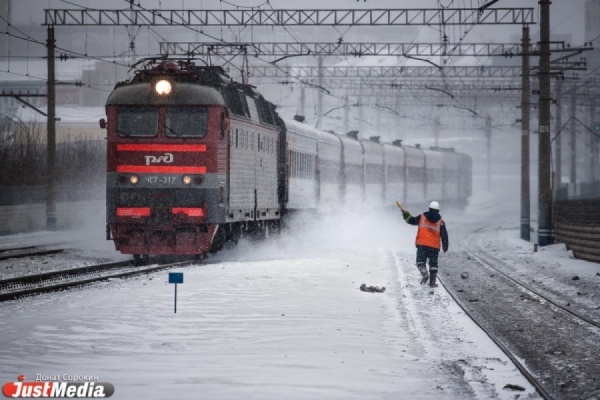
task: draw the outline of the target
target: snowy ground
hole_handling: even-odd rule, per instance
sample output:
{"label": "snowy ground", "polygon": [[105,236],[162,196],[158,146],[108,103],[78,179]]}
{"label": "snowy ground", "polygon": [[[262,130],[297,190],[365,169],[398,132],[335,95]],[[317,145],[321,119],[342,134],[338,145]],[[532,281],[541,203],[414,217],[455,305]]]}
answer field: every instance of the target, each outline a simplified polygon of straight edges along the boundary
{"label": "snowy ground", "polygon": [[[167,272],[98,284],[84,288],[0,304],[0,361],[0,383],[14,380],[22,373],[31,381],[38,375],[94,375],[115,386],[115,399],[209,398],[214,399],[377,399],[540,398],[504,355],[464,314],[442,287],[432,290],[419,285],[414,260],[414,228],[405,224],[397,213],[361,217],[353,216],[330,217],[317,229],[301,229],[264,242],[244,241],[204,263],[177,270],[185,273],[185,283],[178,287],[178,313],[173,313],[173,285],[167,284]],[[467,212],[442,213],[447,221],[452,251],[460,249],[470,233],[492,220],[505,228],[487,245],[512,257],[522,257],[529,245],[515,238],[519,222],[517,189],[505,192],[504,201],[478,192]],[[591,275],[600,271],[599,265],[573,260],[558,245],[530,257],[547,257],[548,275],[569,276],[574,267]],[[3,237],[0,247],[40,241],[49,233]],[[102,245],[100,249],[87,248],[84,254],[120,258]],[[359,290],[361,284],[387,287],[385,293],[366,293]],[[86,243],[103,241],[103,225],[99,225],[97,237],[90,233]],[[522,386],[526,391],[504,389],[506,384]],[[63,233],[59,241],[68,240],[69,233]],[[440,257],[442,269],[446,258]]]}

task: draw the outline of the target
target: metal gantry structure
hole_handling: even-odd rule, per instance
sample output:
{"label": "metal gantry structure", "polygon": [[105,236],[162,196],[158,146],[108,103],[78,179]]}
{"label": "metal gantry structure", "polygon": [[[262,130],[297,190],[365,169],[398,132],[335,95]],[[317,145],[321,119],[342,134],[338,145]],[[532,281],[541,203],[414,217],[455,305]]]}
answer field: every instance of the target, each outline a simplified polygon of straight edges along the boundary
{"label": "metal gantry structure", "polygon": [[[523,145],[522,152],[529,159],[529,149],[525,147],[525,138],[529,139],[530,76],[539,75],[540,141],[540,213],[540,245],[548,244],[547,231],[551,224],[547,223],[548,189],[542,184],[550,164],[546,156],[549,152],[546,134],[549,130],[550,74],[565,69],[585,69],[580,61],[570,62],[568,58],[580,54],[589,47],[571,48],[560,42],[551,42],[546,32],[549,0],[541,0],[542,35],[540,43],[532,45],[525,41],[525,31],[537,15],[533,8],[503,8],[365,9],[266,10],[262,9],[208,10],[150,10],[134,5],[128,10],[57,9],[45,10],[45,23],[49,33],[48,48],[49,72],[53,41],[54,26],[143,26],[196,27],[226,26],[230,27],[337,26],[357,27],[382,26],[468,26],[467,30],[477,25],[523,25],[523,40],[522,44],[500,43],[450,43],[445,39],[440,43],[366,43],[344,42],[342,38],[332,43],[315,42],[291,43],[287,42],[232,43],[225,40],[205,43],[184,42],[178,43],[160,42],[160,53],[168,56],[227,55],[233,56],[242,52],[247,56],[283,58],[305,56],[319,56],[319,66],[281,66],[276,59],[268,66],[248,66],[246,73],[255,78],[283,79],[278,83],[287,84],[292,78],[301,83],[319,87],[318,103],[322,105],[322,93],[325,88],[343,88],[347,94],[373,92],[379,98],[398,96],[401,89],[428,94],[430,98],[472,98],[486,90],[493,91],[495,99],[506,98],[514,102],[521,93]],[[519,57],[523,60],[521,67],[462,67],[439,65],[424,59],[434,66],[352,67],[332,67],[323,65],[323,56],[363,57],[372,55],[413,58],[438,56]],[[525,225],[529,233],[529,204],[522,204],[522,233]],[[529,67],[529,56],[540,56],[540,66]],[[490,81],[491,77],[508,79],[505,83],[495,85]],[[550,53],[561,52],[563,57],[550,61]],[[468,78],[488,78],[467,84],[461,80]],[[49,74],[48,83],[48,94],[55,78]],[[361,78],[352,85],[344,81],[349,79]],[[451,78],[461,79],[459,84],[453,83]],[[523,180],[522,186],[529,185],[528,178]],[[49,98],[48,113],[53,105]],[[390,77],[401,80],[398,85]],[[319,121],[322,115],[322,106],[319,109]]]}
{"label": "metal gantry structure", "polygon": [[535,12],[533,8],[489,8],[484,10],[477,8],[439,8],[433,9],[280,9],[267,10],[263,9],[201,10],[154,10],[142,9],[120,10],[78,9],[45,9],[45,21],[43,25],[52,26],[214,26],[325,26],[411,26],[456,25],[521,25],[534,23]]}
{"label": "metal gantry structure", "polygon": [[[236,55],[241,50],[245,50],[249,55],[286,57],[297,56],[349,56],[353,57],[374,56],[409,56],[413,57],[454,56],[492,57],[496,56],[507,57],[519,56],[521,52],[520,43],[386,43],[364,42],[263,42],[241,43],[205,42],[159,42],[159,51],[161,55],[176,56],[193,56],[217,54],[222,55]],[[568,52],[572,56],[580,54],[590,47],[586,45],[581,48],[571,48],[566,46],[564,42],[555,42],[550,45],[553,52]],[[530,53],[539,53],[539,43]]]}
{"label": "metal gantry structure", "polygon": [[298,79],[315,78],[321,74],[325,79],[338,78],[354,79],[365,78],[377,79],[388,78],[442,78],[517,78],[522,75],[522,68],[517,66],[445,66],[441,68],[431,66],[324,66],[319,70],[318,66],[302,65],[287,66],[263,65],[252,65],[248,70],[250,77],[261,78],[291,78]]}

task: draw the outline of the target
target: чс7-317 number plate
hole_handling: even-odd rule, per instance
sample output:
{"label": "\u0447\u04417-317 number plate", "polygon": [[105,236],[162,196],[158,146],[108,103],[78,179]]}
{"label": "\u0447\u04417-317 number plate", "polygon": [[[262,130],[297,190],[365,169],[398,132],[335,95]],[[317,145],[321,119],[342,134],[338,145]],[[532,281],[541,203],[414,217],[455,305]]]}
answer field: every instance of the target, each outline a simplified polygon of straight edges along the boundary
{"label": "\u0447\u04417-317 number plate", "polygon": [[177,182],[179,177],[175,176],[159,175],[161,176],[145,176],[144,179],[146,183],[151,184],[173,184]]}

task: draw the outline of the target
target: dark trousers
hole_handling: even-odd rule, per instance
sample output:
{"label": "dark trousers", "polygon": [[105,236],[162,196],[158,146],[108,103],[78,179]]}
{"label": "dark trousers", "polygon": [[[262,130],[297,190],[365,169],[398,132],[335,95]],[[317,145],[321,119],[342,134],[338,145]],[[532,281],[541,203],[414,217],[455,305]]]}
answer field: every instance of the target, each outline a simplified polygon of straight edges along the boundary
{"label": "dark trousers", "polygon": [[439,250],[431,247],[425,246],[417,246],[417,250],[416,259],[417,264],[426,264],[429,260],[429,269],[430,273],[436,272],[437,274],[438,268],[438,258]]}

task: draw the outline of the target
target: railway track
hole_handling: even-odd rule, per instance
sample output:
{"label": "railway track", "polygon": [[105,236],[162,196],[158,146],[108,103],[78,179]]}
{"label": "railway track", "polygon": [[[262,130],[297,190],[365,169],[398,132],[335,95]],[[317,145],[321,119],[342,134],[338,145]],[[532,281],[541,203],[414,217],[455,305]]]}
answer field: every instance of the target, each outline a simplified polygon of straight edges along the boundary
{"label": "railway track", "polygon": [[543,399],[548,400],[553,399],[552,395],[547,391],[539,380],[529,370],[520,360],[498,336],[496,335],[472,312],[465,302],[458,296],[456,292],[444,284],[444,280],[441,276],[437,279],[445,288],[449,294],[478,327],[484,331],[491,340],[495,343],[497,347],[501,349],[534,388]]}
{"label": "railway track", "polygon": [[12,248],[0,250],[0,261],[5,260],[17,258],[22,258],[42,256],[62,253],[66,249],[51,249],[33,250],[39,248],[35,246],[28,246],[26,247]]}
{"label": "railway track", "polygon": [[[597,312],[554,287],[545,287],[538,279],[535,287],[516,273],[518,266],[499,259],[488,253],[473,240],[467,240],[472,247],[465,251],[467,259],[457,255],[458,266],[454,273],[441,274],[440,280],[449,293],[464,311],[497,345],[513,362],[544,399],[561,398],[593,398],[597,390],[595,381],[600,369],[593,353],[600,335],[600,323]],[[462,275],[468,271],[468,278]]]}
{"label": "railway track", "polygon": [[113,278],[121,278],[145,273],[149,273],[177,266],[181,266],[189,264],[193,261],[198,263],[197,259],[193,260],[189,260],[146,266],[139,266],[134,261],[117,262],[74,268],[18,277],[0,280],[0,302],[11,300],[33,295],[60,290],[106,280]]}
{"label": "railway track", "polygon": [[498,263],[501,261],[481,253],[477,254],[467,249],[467,253],[475,260],[485,267],[495,272],[500,274],[520,287],[526,290],[533,295],[538,297],[567,313],[579,320],[590,325],[600,328],[600,322],[586,316],[572,308],[563,305],[557,300],[525,283],[517,279],[512,277],[498,268],[494,266],[494,263]]}
{"label": "railway track", "polygon": [[25,250],[36,248],[36,246],[25,246],[27,247],[10,248],[0,249],[0,254],[2,253],[9,252]]}

